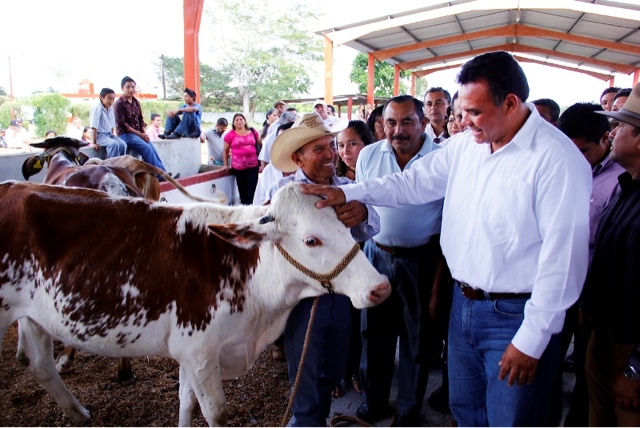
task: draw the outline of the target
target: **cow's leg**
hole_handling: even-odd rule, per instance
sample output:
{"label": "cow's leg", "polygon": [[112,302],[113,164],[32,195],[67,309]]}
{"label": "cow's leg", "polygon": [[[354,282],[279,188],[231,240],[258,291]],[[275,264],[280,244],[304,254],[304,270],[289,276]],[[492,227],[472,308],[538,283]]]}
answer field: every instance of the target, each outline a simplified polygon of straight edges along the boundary
{"label": "cow's leg", "polygon": [[188,380],[193,391],[199,402],[202,413],[210,426],[225,426],[228,418],[225,397],[223,392],[221,375],[218,357],[206,356],[200,355],[206,359],[205,361],[197,359],[181,360],[181,375],[184,370],[184,375]]}
{"label": "cow's leg", "polygon": [[28,370],[59,405],[66,416],[70,418],[76,424],[82,424],[91,417],[89,413],[71,393],[64,384],[56,370],[53,358],[53,341],[50,335],[36,323],[27,318],[21,318],[19,322],[19,336],[17,356],[18,361]]}
{"label": "cow's leg", "polygon": [[135,376],[133,375],[130,358],[126,357],[120,357],[118,360],[117,375],[118,381],[124,383],[129,383],[135,381]]}
{"label": "cow's leg", "polygon": [[179,420],[179,426],[192,426],[193,411],[197,402],[197,399],[191,385],[189,377],[184,370],[182,365],[180,365],[179,376],[179,399],[180,403]]}
{"label": "cow's leg", "polygon": [[76,349],[70,346],[65,346],[62,352],[59,356],[55,366],[58,373],[61,374],[68,373],[71,369],[75,357]]}

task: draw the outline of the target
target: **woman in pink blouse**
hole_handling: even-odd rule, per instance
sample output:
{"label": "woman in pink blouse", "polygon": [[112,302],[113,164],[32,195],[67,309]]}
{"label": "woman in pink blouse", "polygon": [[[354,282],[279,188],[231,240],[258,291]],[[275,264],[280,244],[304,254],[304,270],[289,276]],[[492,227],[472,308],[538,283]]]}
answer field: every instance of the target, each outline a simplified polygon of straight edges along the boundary
{"label": "woman in pink blouse", "polygon": [[[241,204],[247,205],[251,205],[253,200],[258,179],[259,167],[259,163],[257,155],[261,142],[258,132],[253,128],[249,128],[245,117],[240,112],[234,115],[232,123],[232,130],[227,133],[224,138],[223,157],[223,165],[225,170],[229,170],[236,177],[236,181],[240,197]],[[231,165],[229,165],[230,151],[231,153]]]}

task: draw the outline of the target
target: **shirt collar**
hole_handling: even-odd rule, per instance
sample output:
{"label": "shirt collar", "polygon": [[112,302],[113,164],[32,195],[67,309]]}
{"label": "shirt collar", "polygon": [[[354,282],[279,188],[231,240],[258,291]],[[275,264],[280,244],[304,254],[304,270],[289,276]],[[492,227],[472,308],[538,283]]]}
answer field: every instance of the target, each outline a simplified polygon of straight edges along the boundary
{"label": "shirt collar", "polygon": [[510,144],[514,144],[523,149],[528,151],[533,143],[533,138],[539,126],[552,126],[541,117],[535,107],[532,103],[524,103],[530,111],[529,116],[523,125],[510,142]]}
{"label": "shirt collar", "polygon": [[[307,184],[317,184],[310,180],[302,170],[302,169],[298,168],[295,173],[294,175],[296,183],[297,182],[299,182]],[[340,185],[336,175],[334,175],[331,179],[331,184],[332,186],[336,186]]]}
{"label": "shirt collar", "polygon": [[640,189],[640,179],[633,179],[631,175],[626,171],[621,174],[618,178],[622,192],[625,193],[639,189]]}

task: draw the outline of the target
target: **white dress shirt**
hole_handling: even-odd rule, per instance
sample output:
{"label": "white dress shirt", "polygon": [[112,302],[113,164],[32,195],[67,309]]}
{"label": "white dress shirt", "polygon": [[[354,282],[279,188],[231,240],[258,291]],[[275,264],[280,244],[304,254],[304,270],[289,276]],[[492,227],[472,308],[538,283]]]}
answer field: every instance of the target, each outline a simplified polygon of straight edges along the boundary
{"label": "white dress shirt", "polygon": [[512,141],[492,154],[489,143],[477,144],[468,130],[449,139],[449,145],[418,160],[412,168],[383,178],[342,187],[348,201],[358,200],[364,203],[394,207],[409,204],[422,204],[444,197],[441,244],[453,277],[485,292],[533,293],[526,305],[524,321],[511,342],[522,352],[537,359],[541,356],[552,335],[562,329],[565,311],[578,299],[587,272],[589,227],[589,202],[591,190],[591,169],[585,158],[567,137],[541,118],[532,104],[527,104],[532,113]]}

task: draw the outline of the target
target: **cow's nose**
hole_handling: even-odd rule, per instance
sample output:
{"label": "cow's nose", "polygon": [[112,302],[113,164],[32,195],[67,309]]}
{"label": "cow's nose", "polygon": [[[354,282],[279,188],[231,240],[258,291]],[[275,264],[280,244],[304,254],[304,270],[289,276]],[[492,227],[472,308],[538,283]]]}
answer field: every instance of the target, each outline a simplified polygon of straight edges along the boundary
{"label": "cow's nose", "polygon": [[377,305],[381,303],[389,297],[391,293],[391,287],[388,281],[380,284],[373,288],[369,296],[369,300],[375,305]]}

